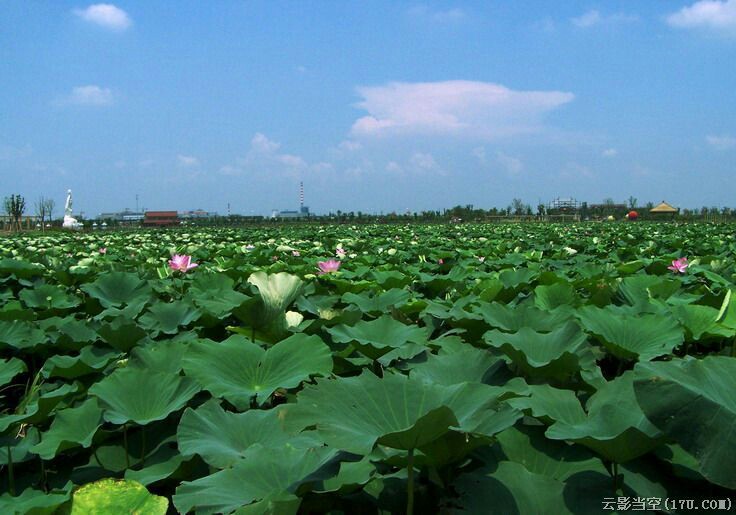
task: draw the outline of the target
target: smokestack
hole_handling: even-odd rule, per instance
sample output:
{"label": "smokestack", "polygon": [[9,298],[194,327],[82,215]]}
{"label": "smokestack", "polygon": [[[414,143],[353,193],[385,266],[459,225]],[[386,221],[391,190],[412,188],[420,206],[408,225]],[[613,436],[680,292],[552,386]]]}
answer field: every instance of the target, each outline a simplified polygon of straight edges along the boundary
{"label": "smokestack", "polygon": [[300,209],[304,207],[304,193],[303,182],[300,181]]}

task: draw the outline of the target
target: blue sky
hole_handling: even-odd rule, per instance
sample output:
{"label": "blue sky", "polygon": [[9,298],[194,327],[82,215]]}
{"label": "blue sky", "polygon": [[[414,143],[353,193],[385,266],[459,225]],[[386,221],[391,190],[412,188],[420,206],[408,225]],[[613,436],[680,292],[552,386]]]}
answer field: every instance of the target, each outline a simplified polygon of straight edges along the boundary
{"label": "blue sky", "polygon": [[680,207],[735,206],[733,181],[736,169],[736,0],[425,2],[117,1],[113,4],[8,0],[0,3],[0,196],[21,192],[31,202],[41,195],[54,198],[62,207],[67,187],[74,191],[75,209],[88,215],[135,207],[135,194],[146,209],[200,209],[257,215],[298,206],[298,182],[304,181],[307,204],[318,214],[333,210],[373,212],[437,209],[463,204],[504,207],[517,197],[532,205],[570,196],[593,203],[608,198],[671,203]]}

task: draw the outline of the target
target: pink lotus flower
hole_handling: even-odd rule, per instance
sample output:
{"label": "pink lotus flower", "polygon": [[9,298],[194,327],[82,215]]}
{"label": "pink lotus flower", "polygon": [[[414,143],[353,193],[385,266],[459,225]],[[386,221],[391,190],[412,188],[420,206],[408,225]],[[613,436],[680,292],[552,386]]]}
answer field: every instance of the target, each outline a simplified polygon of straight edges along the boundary
{"label": "pink lotus flower", "polygon": [[676,273],[684,273],[689,265],[687,257],[683,257],[672,261],[672,265],[667,267],[670,271],[671,270]]}
{"label": "pink lotus flower", "polygon": [[444,259],[440,258],[439,260],[438,258],[438,263],[439,265],[443,265],[444,263]]}
{"label": "pink lotus flower", "polygon": [[300,252],[296,250],[293,250],[292,252],[292,256],[295,257],[300,257]]}
{"label": "pink lotus flower", "polygon": [[168,262],[170,269],[184,273],[198,266],[198,264],[191,262],[191,256],[185,255],[181,255],[175,254]]}
{"label": "pink lotus flower", "polygon": [[334,259],[330,259],[330,260],[318,262],[319,275],[322,275],[338,271],[341,265],[340,261]]}
{"label": "pink lotus flower", "polygon": [[102,247],[98,249],[99,254],[106,254],[107,250],[107,248],[106,247]]}
{"label": "pink lotus flower", "polygon": [[340,248],[337,248],[336,251],[336,257],[340,258],[344,257],[346,253],[344,249]]}

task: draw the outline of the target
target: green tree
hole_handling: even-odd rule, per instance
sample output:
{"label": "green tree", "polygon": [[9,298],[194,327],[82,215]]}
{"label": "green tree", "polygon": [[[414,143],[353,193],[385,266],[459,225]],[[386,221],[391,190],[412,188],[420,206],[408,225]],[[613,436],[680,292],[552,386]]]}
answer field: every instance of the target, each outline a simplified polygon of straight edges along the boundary
{"label": "green tree", "polygon": [[4,203],[5,210],[11,220],[11,231],[15,230],[20,231],[21,229],[21,220],[22,216],[25,211],[25,199],[20,195],[11,194],[10,196],[5,198]]}

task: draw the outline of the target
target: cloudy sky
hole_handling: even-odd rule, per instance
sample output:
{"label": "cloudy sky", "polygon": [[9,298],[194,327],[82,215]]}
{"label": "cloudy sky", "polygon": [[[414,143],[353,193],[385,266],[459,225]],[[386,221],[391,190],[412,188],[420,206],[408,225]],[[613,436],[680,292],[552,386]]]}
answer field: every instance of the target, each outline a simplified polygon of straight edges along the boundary
{"label": "cloudy sky", "polygon": [[666,200],[681,207],[736,206],[736,0],[560,1],[399,2],[279,1],[118,1],[114,4],[89,4],[84,2],[5,0],[0,5],[0,197],[19,192],[31,200],[45,194],[63,205],[66,188],[74,190],[75,209],[91,216],[136,205],[152,209],[196,209],[251,214],[298,207],[298,181],[304,181],[307,204],[318,214],[333,210],[374,212],[439,209],[459,204],[502,208],[518,197],[533,205],[564,196],[597,203],[608,196],[622,202],[631,195],[643,202]]}

